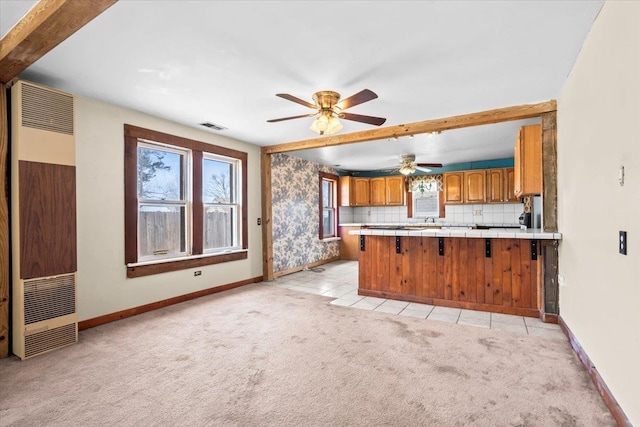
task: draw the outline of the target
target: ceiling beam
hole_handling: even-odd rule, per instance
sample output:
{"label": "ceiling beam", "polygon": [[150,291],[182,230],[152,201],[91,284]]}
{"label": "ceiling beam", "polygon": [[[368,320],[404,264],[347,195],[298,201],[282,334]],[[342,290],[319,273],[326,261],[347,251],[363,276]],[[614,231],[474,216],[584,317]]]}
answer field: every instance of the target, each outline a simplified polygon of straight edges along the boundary
{"label": "ceiling beam", "polygon": [[490,124],[539,117],[545,113],[557,111],[557,105],[555,99],[547,102],[509,107],[462,115],[379,128],[356,132],[333,136],[317,138],[262,147],[262,154],[271,154],[340,145],[405,136]]}
{"label": "ceiling beam", "polygon": [[112,5],[118,0],[40,0],[0,41],[0,82],[5,83],[9,82],[52,49],[58,45]]}

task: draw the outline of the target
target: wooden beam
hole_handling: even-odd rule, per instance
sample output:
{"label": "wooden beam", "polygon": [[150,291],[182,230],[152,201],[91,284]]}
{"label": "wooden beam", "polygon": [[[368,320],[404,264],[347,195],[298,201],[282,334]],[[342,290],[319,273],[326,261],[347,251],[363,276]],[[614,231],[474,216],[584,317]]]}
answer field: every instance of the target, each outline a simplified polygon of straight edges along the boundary
{"label": "wooden beam", "polygon": [[6,83],[10,81],[43,56],[116,2],[118,0],[40,0],[0,41],[0,82]]}
{"label": "wooden beam", "polygon": [[557,124],[556,119],[557,115],[555,111],[542,114],[542,178],[543,182],[542,186],[543,190],[542,197],[542,221],[544,232],[558,232],[557,215]]}
{"label": "wooden beam", "polygon": [[261,152],[268,154],[287,152],[297,150],[317,148],[390,138],[428,133],[495,123],[539,117],[545,113],[555,112],[557,108],[556,101],[552,100],[543,103],[515,106],[456,116],[398,125],[339,135],[298,141],[263,147]]}
{"label": "wooden beam", "polygon": [[273,260],[273,246],[272,223],[272,183],[271,160],[271,155],[262,153],[261,158],[261,191],[262,213],[262,242],[263,264],[263,281],[270,281],[274,279]]}
{"label": "wooden beam", "polygon": [[0,358],[8,357],[9,353],[9,289],[10,285],[9,266],[9,217],[7,177],[9,168],[8,167],[8,110],[6,92],[7,89],[5,84],[0,82]]}

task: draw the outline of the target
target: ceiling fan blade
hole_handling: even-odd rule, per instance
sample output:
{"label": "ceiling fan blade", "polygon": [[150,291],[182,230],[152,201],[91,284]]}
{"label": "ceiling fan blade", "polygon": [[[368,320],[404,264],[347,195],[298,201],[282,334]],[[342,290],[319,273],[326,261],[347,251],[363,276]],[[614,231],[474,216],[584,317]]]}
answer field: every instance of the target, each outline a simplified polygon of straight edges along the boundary
{"label": "ceiling fan blade", "polygon": [[374,99],[378,97],[372,90],[365,89],[337,103],[336,105],[341,111],[346,109]]}
{"label": "ceiling fan blade", "polygon": [[444,166],[440,163],[416,163],[416,167],[420,167],[431,168],[429,167],[440,168]]}
{"label": "ceiling fan blade", "polygon": [[378,117],[362,115],[349,113],[340,113],[338,117],[348,120],[360,122],[379,126],[383,124],[386,120],[386,118],[382,118]]}
{"label": "ceiling fan blade", "polygon": [[307,114],[295,116],[281,118],[275,119],[267,120],[267,122],[272,123],[288,120],[294,119],[307,117],[311,117],[315,115],[315,113],[311,114]]}
{"label": "ceiling fan blade", "polygon": [[275,95],[277,96],[287,100],[300,104],[313,109],[318,109],[315,105],[296,97],[289,94],[285,94],[281,93]]}

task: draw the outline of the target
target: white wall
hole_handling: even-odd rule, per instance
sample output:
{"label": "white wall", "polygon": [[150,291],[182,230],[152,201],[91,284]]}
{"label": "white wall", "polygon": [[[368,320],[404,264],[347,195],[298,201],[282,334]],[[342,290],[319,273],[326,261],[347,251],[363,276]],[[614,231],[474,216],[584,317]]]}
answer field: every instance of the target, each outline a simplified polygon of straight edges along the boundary
{"label": "white wall", "polygon": [[[563,238],[560,246],[559,273],[566,278],[566,286],[560,288],[560,314],[573,332],[633,424],[640,425],[640,118],[640,2],[607,1],[585,42],[558,100],[558,219]],[[629,243],[627,256],[618,254],[618,230],[627,230]],[[617,176],[621,164],[625,166],[625,185],[620,187]]]}
{"label": "white wall", "polygon": [[[200,290],[255,277],[262,276],[261,245],[261,229],[255,222],[261,214],[260,198],[260,152],[259,147],[233,140],[208,131],[202,131],[84,97],[76,97],[76,104],[78,267],[78,306],[79,320],[84,320]],[[248,192],[249,248],[248,259],[197,268],[203,274],[195,278],[191,269],[131,279],[127,279],[124,258],[124,132],[123,127],[125,123],[179,136],[240,150],[248,153]]]}

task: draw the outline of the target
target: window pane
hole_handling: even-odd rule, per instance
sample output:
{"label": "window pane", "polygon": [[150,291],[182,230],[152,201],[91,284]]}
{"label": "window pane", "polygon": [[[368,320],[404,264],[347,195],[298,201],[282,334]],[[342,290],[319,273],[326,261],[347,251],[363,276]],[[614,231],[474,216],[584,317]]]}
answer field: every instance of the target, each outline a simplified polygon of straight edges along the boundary
{"label": "window pane", "polygon": [[186,253],[185,237],[186,223],[184,206],[172,206],[144,205],[139,208],[139,253],[141,257],[165,256],[173,254]]}
{"label": "window pane", "polygon": [[234,206],[218,206],[212,207],[210,206],[205,208],[204,215],[204,250],[211,250],[235,247],[234,229],[236,222],[236,210]]}
{"label": "window pane", "polygon": [[231,203],[235,202],[233,187],[233,163],[209,159],[205,158],[203,162],[203,203]]}
{"label": "window pane", "polygon": [[142,199],[169,200],[183,200],[183,155],[158,149],[154,149],[140,146],[138,148],[138,162],[137,166],[138,176],[138,196]]}
{"label": "window pane", "polygon": [[322,184],[323,208],[324,207],[328,207],[332,206],[332,196],[331,192],[332,186],[330,181],[324,180],[323,179]]}
{"label": "window pane", "polygon": [[329,236],[334,234],[334,213],[333,209],[324,209],[323,212],[323,235],[325,236]]}

